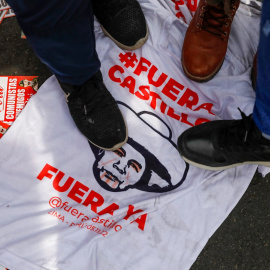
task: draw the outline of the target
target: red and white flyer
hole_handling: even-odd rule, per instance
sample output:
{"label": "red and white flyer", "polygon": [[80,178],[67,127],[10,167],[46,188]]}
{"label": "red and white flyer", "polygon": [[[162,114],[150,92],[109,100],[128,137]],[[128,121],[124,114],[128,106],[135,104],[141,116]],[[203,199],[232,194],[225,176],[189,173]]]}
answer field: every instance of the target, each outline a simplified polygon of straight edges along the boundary
{"label": "red and white flyer", "polygon": [[4,9],[6,10],[0,10],[0,24],[1,24],[6,15],[8,11],[8,9]]}
{"label": "red and white flyer", "polygon": [[7,11],[4,17],[5,18],[14,17],[15,15],[15,11],[14,13],[13,9],[9,8],[8,10],[7,8]]}
{"label": "red and white flyer", "polygon": [[37,76],[0,76],[0,139],[6,131],[16,119],[18,115],[25,106],[30,98],[37,92],[38,88],[38,83]]}
{"label": "red and white flyer", "polygon": [[16,16],[14,10],[12,10],[5,0],[0,0],[0,24],[2,23],[3,19],[12,17]]}
{"label": "red and white flyer", "polygon": [[0,11],[3,10],[9,9],[10,7],[5,0],[1,0],[0,3]]}

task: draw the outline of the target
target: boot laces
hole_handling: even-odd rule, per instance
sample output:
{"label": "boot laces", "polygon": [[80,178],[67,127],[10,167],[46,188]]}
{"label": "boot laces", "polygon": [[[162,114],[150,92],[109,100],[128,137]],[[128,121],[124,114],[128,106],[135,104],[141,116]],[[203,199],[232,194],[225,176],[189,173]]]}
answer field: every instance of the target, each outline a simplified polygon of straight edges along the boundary
{"label": "boot laces", "polygon": [[222,31],[222,28],[224,24],[225,19],[229,17],[224,11],[223,5],[221,4],[220,4],[216,6],[206,5],[208,6],[203,6],[202,9],[200,16],[203,20],[201,28],[207,31],[216,35],[222,35],[226,36],[227,32]]}

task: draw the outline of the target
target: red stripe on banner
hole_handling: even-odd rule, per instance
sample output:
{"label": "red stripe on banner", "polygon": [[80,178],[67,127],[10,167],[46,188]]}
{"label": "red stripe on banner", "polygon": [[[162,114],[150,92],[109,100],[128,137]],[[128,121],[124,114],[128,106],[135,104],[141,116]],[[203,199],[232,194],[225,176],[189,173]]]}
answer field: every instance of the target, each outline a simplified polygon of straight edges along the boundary
{"label": "red stripe on banner", "polygon": [[5,18],[7,18],[15,16],[15,15],[14,11],[10,8],[6,10],[8,11],[7,12],[4,17]]}
{"label": "red stripe on banner", "polygon": [[3,10],[1,11],[0,12],[0,24],[1,24],[8,10]]}

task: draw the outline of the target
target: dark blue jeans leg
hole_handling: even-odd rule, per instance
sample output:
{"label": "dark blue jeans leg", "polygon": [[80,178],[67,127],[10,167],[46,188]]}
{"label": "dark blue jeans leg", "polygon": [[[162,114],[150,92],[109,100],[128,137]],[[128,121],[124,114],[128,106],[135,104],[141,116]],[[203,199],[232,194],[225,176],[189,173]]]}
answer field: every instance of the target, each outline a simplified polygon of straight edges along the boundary
{"label": "dark blue jeans leg", "polygon": [[94,22],[91,0],[13,0],[6,0],[14,10],[19,23],[25,34],[28,41],[37,55],[43,63],[45,63],[61,82],[79,85],[83,83],[98,71],[100,67],[100,63],[95,49]]}
{"label": "dark blue jeans leg", "polygon": [[265,134],[270,135],[270,1],[266,0],[263,3],[261,24],[260,31],[260,38],[258,50],[258,58],[257,81],[256,98],[253,115],[254,120],[258,128]]}

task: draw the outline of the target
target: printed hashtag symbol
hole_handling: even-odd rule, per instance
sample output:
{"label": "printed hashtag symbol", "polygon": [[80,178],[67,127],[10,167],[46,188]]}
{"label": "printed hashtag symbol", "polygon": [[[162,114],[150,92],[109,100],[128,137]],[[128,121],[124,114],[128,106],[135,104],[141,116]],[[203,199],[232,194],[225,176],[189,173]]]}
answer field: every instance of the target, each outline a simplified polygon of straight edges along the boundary
{"label": "printed hashtag symbol", "polygon": [[124,54],[119,54],[119,58],[122,63],[124,63],[124,65],[126,68],[130,67],[134,68],[135,67],[135,63],[139,61],[138,60],[137,57],[135,53],[128,52]]}
{"label": "printed hashtag symbol", "polygon": [[176,10],[180,10],[179,6],[182,5],[184,5],[185,4],[183,0],[173,0],[171,1],[175,3],[175,8]]}

